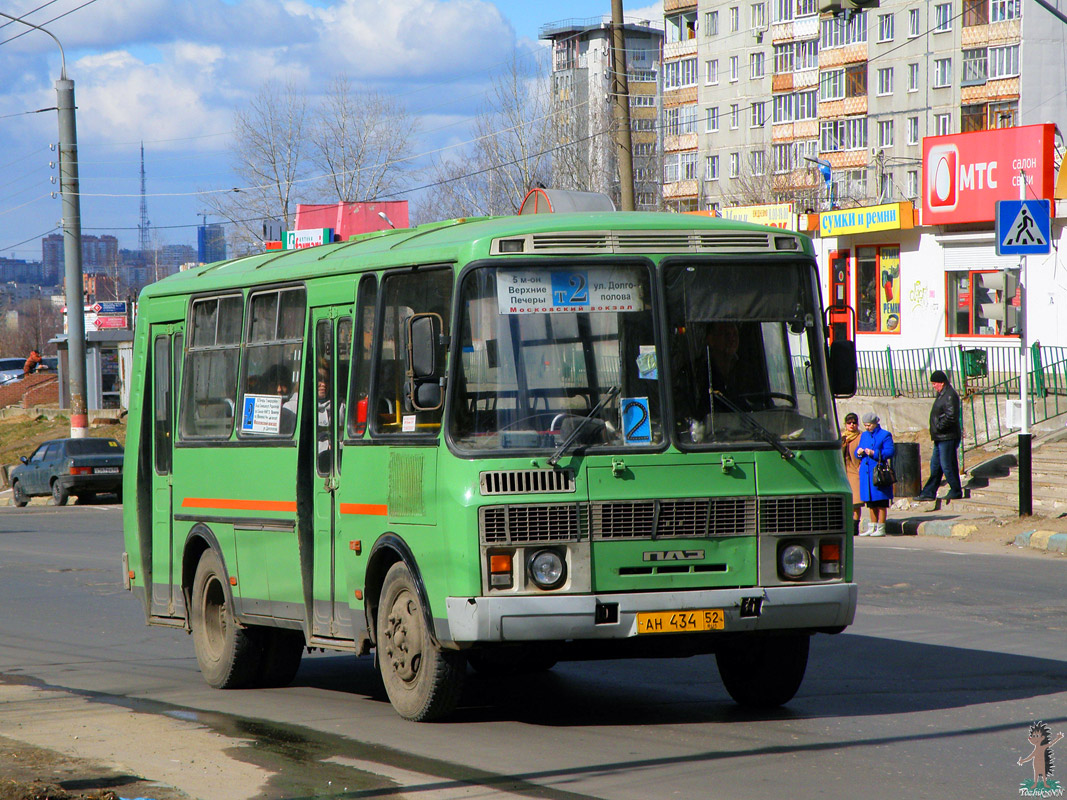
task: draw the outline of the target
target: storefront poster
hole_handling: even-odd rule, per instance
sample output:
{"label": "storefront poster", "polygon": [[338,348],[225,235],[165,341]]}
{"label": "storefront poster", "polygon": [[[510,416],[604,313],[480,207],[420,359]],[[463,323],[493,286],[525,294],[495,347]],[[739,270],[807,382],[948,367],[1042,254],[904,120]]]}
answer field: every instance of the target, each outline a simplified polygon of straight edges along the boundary
{"label": "storefront poster", "polygon": [[879,283],[881,330],[888,333],[900,333],[900,256],[898,247],[882,247],[880,251],[879,268],[880,279]]}

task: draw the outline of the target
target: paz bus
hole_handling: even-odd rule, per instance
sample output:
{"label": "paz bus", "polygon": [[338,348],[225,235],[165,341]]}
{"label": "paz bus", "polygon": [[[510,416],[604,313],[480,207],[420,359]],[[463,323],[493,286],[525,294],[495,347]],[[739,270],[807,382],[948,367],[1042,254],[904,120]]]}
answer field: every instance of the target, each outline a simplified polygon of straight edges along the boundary
{"label": "paz bus", "polygon": [[547,670],[560,660],[714,654],[725,689],[739,704],[768,707],[789,702],[803,681],[811,635],[841,631],[853,621],[858,591],[852,579],[851,498],[840,455],[833,397],[855,385],[855,348],[850,340],[829,343],[812,243],[802,234],[720,219],[667,213],[585,212],[454,220],[365,234],[311,249],[274,251],[193,268],[146,287],[139,300],[126,451],[123,568],[126,586],[143,600],[147,622],[190,631],[202,676],[216,688],[283,686],[292,681],[306,648],[374,655],[387,695],[399,715],[412,720],[438,719],[455,709],[468,667],[484,672]]}

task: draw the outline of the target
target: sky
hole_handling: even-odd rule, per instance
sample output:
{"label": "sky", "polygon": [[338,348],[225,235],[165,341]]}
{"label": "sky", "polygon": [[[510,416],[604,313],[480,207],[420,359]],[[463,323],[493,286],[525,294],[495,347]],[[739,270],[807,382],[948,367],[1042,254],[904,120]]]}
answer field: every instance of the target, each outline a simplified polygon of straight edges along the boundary
{"label": "sky", "polygon": [[[536,38],[542,25],[560,20],[594,18],[611,13],[611,0],[181,0],[0,0],[0,11],[46,28],[64,46],[67,76],[75,83],[83,235],[116,235],[122,248],[138,248],[140,212],[140,146],[144,142],[147,206],[155,243],[195,245],[204,192],[230,191],[235,185],[229,152],[233,115],[269,80],[294,83],[314,97],[335,75],[346,74],[354,85],[381,91],[401,100],[419,124],[418,152],[447,152],[471,138],[470,124],[482,106],[493,71],[502,69],[514,51],[547,65],[548,50]],[[41,236],[59,231],[61,208],[54,145],[58,138],[55,84],[61,72],[60,48],[44,33],[0,17],[0,257],[41,260]],[[662,0],[623,3],[626,17],[662,21]]]}

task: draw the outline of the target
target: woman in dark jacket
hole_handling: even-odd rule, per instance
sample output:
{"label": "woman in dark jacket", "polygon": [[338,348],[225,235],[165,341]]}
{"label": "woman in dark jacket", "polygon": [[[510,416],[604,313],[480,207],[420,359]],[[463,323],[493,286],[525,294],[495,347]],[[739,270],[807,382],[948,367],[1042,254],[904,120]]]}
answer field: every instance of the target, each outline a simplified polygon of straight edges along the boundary
{"label": "woman in dark jacket", "polygon": [[881,428],[879,417],[871,411],[863,416],[865,430],[861,435],[855,450],[856,457],[860,459],[859,477],[861,498],[868,507],[870,515],[870,526],[865,532],[861,532],[859,536],[884,536],[888,507],[893,498],[893,487],[879,487],[874,484],[874,472],[878,463],[892,458],[895,448],[892,436],[888,431]]}

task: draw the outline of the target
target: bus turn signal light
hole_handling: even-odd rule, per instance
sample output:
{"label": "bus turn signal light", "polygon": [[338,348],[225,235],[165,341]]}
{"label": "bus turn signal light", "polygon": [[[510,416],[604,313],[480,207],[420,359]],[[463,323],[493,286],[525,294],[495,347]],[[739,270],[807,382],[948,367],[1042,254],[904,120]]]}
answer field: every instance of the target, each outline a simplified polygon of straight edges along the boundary
{"label": "bus turn signal light", "polygon": [[822,542],[819,548],[820,574],[823,576],[835,576],[840,575],[840,544],[837,542]]}
{"label": "bus turn signal light", "polygon": [[511,588],[513,580],[513,557],[511,553],[506,553],[502,554],[491,554],[489,557],[490,579],[490,585],[494,588]]}

